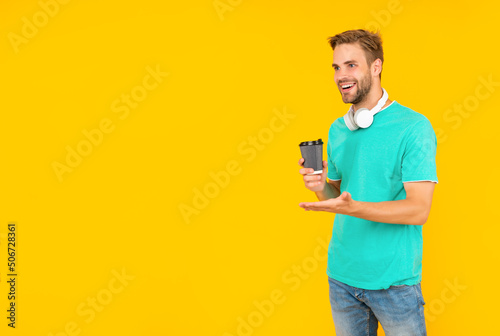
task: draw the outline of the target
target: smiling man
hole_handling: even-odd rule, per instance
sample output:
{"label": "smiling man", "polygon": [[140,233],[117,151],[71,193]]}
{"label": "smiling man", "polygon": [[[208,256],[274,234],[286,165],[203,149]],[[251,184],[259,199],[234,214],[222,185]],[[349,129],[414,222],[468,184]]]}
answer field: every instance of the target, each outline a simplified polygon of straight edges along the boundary
{"label": "smiling man", "polygon": [[327,148],[328,160],[323,161],[323,174],[312,175],[312,169],[303,167],[303,157],[298,161],[306,188],[314,192],[319,201],[299,203],[306,210],[336,212],[329,249],[327,273],[330,287],[330,300],[336,334],[340,336],[376,335],[379,321],[387,336],[426,335],[423,307],[425,303],[421,292],[422,266],[422,227],[429,215],[434,187],[437,182],[435,158],[437,140],[431,124],[425,116],[389,99],[387,93],[381,86],[381,75],[384,58],[380,34],[362,30],[350,30],[327,38],[333,50],[334,79],[344,103],[352,104],[346,115],[335,120],[330,127]]}

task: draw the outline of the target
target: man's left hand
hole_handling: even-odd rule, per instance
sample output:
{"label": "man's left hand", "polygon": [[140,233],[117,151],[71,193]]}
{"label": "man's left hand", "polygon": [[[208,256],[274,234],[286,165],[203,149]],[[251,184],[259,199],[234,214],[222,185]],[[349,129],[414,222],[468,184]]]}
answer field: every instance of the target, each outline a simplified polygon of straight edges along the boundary
{"label": "man's left hand", "polygon": [[303,208],[307,211],[323,211],[335,213],[346,214],[350,213],[353,207],[354,201],[351,197],[351,193],[344,191],[341,195],[335,198],[330,199],[322,201],[312,202],[303,202],[298,205]]}

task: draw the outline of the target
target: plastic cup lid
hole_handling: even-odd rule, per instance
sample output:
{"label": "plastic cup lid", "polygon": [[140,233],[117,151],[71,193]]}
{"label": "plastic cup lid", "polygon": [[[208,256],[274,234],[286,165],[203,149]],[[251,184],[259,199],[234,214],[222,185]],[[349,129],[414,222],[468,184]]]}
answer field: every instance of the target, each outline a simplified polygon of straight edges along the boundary
{"label": "plastic cup lid", "polygon": [[313,141],[305,141],[300,143],[299,146],[309,146],[318,145],[322,145],[323,143],[322,139],[320,137],[320,139]]}

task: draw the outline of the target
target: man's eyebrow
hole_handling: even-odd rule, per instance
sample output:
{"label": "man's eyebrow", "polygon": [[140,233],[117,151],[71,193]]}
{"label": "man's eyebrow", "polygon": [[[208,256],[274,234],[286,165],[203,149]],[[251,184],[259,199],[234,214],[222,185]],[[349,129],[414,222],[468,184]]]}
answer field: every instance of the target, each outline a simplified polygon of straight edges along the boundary
{"label": "man's eyebrow", "polygon": [[[357,63],[357,61],[353,60],[348,60],[343,63],[346,64]],[[333,67],[338,66],[337,64],[333,63],[332,66]]]}

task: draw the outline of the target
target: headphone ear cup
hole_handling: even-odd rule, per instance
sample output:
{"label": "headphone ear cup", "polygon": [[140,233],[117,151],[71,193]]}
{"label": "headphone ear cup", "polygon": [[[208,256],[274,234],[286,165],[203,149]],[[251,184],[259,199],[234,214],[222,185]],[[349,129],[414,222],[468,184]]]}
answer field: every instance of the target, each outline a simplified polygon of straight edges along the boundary
{"label": "headphone ear cup", "polygon": [[355,113],[354,117],[354,121],[358,127],[363,128],[368,128],[373,122],[373,115],[369,109],[365,108],[359,108]]}
{"label": "headphone ear cup", "polygon": [[359,128],[354,121],[353,114],[351,110],[349,110],[344,116],[344,121],[346,125],[350,131],[354,131],[358,129]]}

